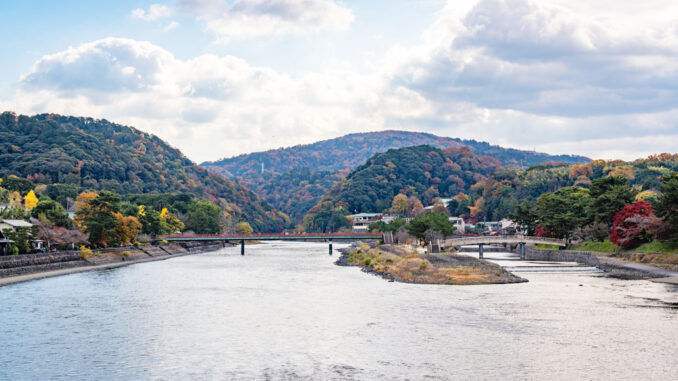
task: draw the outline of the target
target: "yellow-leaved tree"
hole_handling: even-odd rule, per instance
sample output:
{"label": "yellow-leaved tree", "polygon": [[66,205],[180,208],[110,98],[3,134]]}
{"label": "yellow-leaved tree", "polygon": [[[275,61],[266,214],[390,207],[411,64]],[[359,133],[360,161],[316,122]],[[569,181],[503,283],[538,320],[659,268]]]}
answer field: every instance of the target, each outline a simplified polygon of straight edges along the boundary
{"label": "yellow-leaved tree", "polygon": [[24,205],[27,210],[31,210],[36,207],[38,203],[38,199],[33,190],[32,190],[28,192],[28,193],[24,198]]}
{"label": "yellow-leaved tree", "polygon": [[74,218],[74,222],[78,228],[83,229],[85,225],[84,222],[91,212],[91,208],[88,202],[98,197],[98,194],[94,192],[88,192],[86,191],[79,194],[76,199],[76,213]]}
{"label": "yellow-leaved tree", "polygon": [[248,222],[240,222],[235,225],[234,230],[236,234],[251,234],[253,233],[253,229]]}
{"label": "yellow-leaved tree", "polygon": [[408,198],[404,193],[400,193],[393,197],[391,210],[395,213],[402,214],[409,214],[409,205]]}

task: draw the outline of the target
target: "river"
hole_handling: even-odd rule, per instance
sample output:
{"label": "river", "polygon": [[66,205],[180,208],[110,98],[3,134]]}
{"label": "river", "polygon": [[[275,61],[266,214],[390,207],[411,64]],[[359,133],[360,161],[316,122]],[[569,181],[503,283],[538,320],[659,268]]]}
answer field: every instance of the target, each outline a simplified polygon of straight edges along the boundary
{"label": "river", "polygon": [[568,264],[522,262],[508,253],[486,253],[485,257],[513,268],[530,282],[510,285],[463,286],[415,285],[389,282],[353,267],[335,266],[324,243],[273,243],[248,246],[246,256],[240,257],[238,246],[198,255],[40,280],[0,288],[0,379],[5,380],[288,380],[495,380],[499,379],[600,380],[675,380],[678,373],[678,288],[670,285],[611,279],[594,269]]}

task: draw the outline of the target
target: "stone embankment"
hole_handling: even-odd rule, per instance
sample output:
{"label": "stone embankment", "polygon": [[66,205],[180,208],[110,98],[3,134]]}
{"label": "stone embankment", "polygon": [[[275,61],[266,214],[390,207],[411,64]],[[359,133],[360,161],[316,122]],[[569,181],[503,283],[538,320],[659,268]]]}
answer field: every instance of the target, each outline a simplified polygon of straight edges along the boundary
{"label": "stone embankment", "polygon": [[343,254],[335,264],[345,266],[360,266],[363,271],[375,274],[391,281],[410,283],[464,285],[493,284],[518,283],[528,281],[507,271],[500,266],[490,262],[463,255],[447,254],[420,254],[415,250],[406,246],[369,244],[362,242],[358,242],[339,251]]}
{"label": "stone embankment", "polygon": [[540,249],[532,247],[526,247],[525,260],[570,262],[574,262],[585,265],[597,267],[612,276],[624,279],[644,279],[674,277],[678,275],[677,272],[640,263],[630,262],[621,258],[615,258],[609,254],[603,253],[586,251],[558,250]]}
{"label": "stone embankment", "polygon": [[90,255],[84,255],[79,251],[71,251],[5,256],[0,256],[0,286],[22,282],[36,279],[104,268],[113,268],[138,263],[166,259],[179,256],[194,254],[217,250],[223,247],[222,243],[214,244],[187,243],[187,244],[174,244],[151,246],[112,248],[96,250]]}

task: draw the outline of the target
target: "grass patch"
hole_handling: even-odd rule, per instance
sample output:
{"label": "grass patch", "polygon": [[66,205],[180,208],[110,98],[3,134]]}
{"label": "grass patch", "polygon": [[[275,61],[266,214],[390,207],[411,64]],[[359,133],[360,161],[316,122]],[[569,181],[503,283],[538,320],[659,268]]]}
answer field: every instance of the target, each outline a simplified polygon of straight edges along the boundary
{"label": "grass patch", "polygon": [[537,244],[536,243],[535,248],[541,249],[552,250],[558,250],[559,248],[560,247],[556,245],[544,244]]}
{"label": "grass patch", "polygon": [[572,250],[583,251],[590,251],[608,253],[619,253],[622,249],[610,241],[606,240],[602,242],[598,241],[588,241],[578,245],[572,248]]}
{"label": "grass patch", "polygon": [[650,253],[673,254],[678,254],[678,245],[673,244],[668,242],[650,242],[641,245],[634,249],[628,250],[632,252],[645,253]]}

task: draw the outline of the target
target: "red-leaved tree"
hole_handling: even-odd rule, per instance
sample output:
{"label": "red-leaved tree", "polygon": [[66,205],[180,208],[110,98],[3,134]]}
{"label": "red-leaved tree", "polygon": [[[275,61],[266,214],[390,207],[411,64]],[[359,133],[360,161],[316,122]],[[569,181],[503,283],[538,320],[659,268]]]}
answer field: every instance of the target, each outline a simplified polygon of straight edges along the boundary
{"label": "red-leaved tree", "polygon": [[650,203],[643,201],[639,201],[631,205],[627,205],[615,214],[613,220],[613,226],[610,238],[613,243],[625,249],[633,248],[645,242],[652,241],[654,234],[661,228],[661,222],[655,215],[652,207]]}
{"label": "red-leaved tree", "polygon": [[537,226],[535,229],[534,235],[538,237],[542,237],[551,238],[553,237],[553,233],[547,228],[543,226]]}

